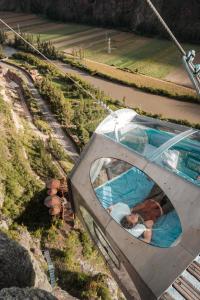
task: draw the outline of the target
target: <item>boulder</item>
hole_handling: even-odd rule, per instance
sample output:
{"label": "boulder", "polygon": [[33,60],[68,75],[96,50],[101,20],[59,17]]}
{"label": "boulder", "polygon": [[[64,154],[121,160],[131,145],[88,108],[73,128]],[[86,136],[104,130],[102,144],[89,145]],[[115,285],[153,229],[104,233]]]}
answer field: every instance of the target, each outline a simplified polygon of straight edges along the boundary
{"label": "boulder", "polygon": [[14,286],[21,287],[30,287],[34,285],[35,279],[35,274],[31,260],[30,256],[27,250],[25,249],[15,241],[8,238],[7,234],[0,232],[0,289],[6,288]]}
{"label": "boulder", "polygon": [[19,288],[14,287],[10,288],[6,288],[1,290],[0,293],[0,300],[42,300],[55,300],[58,298],[56,298],[51,294],[45,291],[40,289],[30,288],[25,288],[23,289]]}

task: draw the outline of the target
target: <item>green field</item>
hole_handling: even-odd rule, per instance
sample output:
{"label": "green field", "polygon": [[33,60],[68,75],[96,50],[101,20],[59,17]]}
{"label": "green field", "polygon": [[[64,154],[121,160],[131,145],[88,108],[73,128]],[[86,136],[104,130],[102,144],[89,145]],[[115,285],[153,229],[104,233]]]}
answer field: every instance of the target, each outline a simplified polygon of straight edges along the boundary
{"label": "green field", "polygon": [[[46,19],[33,15],[28,15],[16,13],[10,13],[0,12],[0,16],[12,26],[35,35],[39,34],[42,41],[51,40],[57,48],[67,53],[74,53],[74,49],[82,48],[85,54],[85,58],[98,62],[118,67],[123,69],[127,68],[134,72],[162,79],[164,79],[172,73],[180,68],[181,64],[181,58],[177,50],[171,41],[142,37],[131,33],[108,29],[98,28],[84,25],[69,23],[52,22]],[[198,51],[200,51],[200,46],[189,45],[185,45],[186,49],[194,48]],[[108,54],[108,37],[111,37],[111,54]]]}

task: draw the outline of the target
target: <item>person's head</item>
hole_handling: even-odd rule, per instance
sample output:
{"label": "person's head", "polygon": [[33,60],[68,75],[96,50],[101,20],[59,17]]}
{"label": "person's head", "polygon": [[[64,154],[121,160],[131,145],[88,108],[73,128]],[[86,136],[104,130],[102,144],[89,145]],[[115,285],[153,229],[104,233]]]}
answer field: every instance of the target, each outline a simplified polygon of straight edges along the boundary
{"label": "person's head", "polygon": [[137,214],[133,214],[135,213],[128,215],[127,215],[122,218],[121,222],[120,222],[122,226],[126,229],[131,229],[138,223],[139,219],[139,215]]}
{"label": "person's head", "polygon": [[198,179],[200,182],[200,175],[198,175],[197,177],[197,181]]}

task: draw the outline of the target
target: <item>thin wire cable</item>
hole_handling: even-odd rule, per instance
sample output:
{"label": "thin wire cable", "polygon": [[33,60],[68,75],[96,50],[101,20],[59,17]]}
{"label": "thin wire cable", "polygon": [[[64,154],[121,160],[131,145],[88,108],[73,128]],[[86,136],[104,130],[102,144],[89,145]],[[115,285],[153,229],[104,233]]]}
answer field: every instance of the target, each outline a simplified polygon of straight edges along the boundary
{"label": "thin wire cable", "polygon": [[[110,114],[114,112],[103,102],[104,101],[99,100],[91,93],[75,80],[67,73],[60,69],[61,73],[68,77],[79,89],[83,91],[88,95],[99,105]],[[55,63],[47,57],[33,45],[24,38],[16,31],[2,19],[0,17],[0,22],[3,24],[11,31],[20,38],[28,45],[33,49],[50,64],[57,68],[58,68],[57,64]]]}
{"label": "thin wire cable", "polygon": [[148,4],[161,23],[170,36],[171,38],[174,42],[178,48],[181,53],[181,54],[185,56],[186,54],[186,52],[181,45],[177,39],[168,26],[156,8],[151,1],[152,0],[146,0]]}

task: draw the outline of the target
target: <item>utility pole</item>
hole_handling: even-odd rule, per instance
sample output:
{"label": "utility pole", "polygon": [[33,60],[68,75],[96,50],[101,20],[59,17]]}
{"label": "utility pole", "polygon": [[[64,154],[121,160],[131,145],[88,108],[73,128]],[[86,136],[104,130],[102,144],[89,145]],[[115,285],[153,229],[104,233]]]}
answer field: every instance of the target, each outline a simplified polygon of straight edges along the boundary
{"label": "utility pole", "polygon": [[112,49],[111,46],[111,38],[109,36],[108,41],[108,54],[111,54]]}
{"label": "utility pole", "polygon": [[18,32],[20,35],[20,25],[18,23]]}

